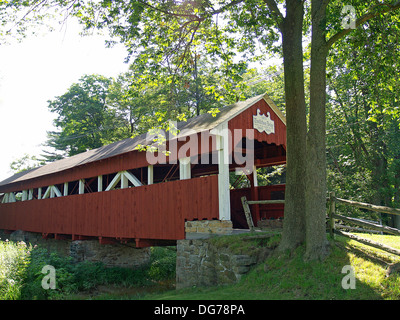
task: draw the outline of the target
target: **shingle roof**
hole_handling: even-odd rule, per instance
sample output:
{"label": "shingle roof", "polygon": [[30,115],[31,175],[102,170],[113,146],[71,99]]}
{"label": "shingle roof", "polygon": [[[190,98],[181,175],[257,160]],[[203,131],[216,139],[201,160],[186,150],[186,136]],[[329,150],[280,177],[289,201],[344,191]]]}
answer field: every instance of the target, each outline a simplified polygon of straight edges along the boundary
{"label": "shingle roof", "polygon": [[[129,138],[95,149],[91,150],[63,159],[47,164],[43,166],[16,174],[0,182],[0,186],[35,178],[46,175],[66,170],[75,167],[115,156],[133,151],[138,145],[148,145],[149,141],[145,138],[147,134],[143,134],[133,138]],[[215,117],[210,112],[190,119],[186,122],[180,122],[177,126],[180,133],[178,137],[186,136],[185,130],[189,130],[193,133],[208,130],[212,130],[222,123],[228,121],[251,106],[262,99],[265,99],[269,105],[283,122],[286,123],[285,117],[266,94],[264,94],[221,108]]]}

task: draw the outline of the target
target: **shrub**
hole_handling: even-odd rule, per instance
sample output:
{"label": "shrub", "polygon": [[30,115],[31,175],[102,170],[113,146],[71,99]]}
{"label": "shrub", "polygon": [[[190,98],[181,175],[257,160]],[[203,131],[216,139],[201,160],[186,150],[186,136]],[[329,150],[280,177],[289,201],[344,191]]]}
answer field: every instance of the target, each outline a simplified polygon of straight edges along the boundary
{"label": "shrub", "polygon": [[[110,285],[128,287],[136,287],[151,286],[158,282],[175,278],[176,256],[176,251],[174,247],[151,247],[151,259],[148,265],[134,269],[115,267],[107,268],[100,262],[83,262],[75,263],[72,258],[61,256],[56,253],[49,253],[45,248],[28,246],[22,242],[17,243],[0,241],[0,300],[21,299],[33,300],[54,299],[64,299],[72,294],[93,289],[100,285]],[[41,284],[46,274],[41,272],[45,265],[54,266],[56,273],[56,289],[44,289]]]}
{"label": "shrub", "polygon": [[[117,267],[107,268],[100,262],[89,262],[87,261],[76,263],[69,257],[62,257],[55,253],[49,254],[46,249],[36,248],[31,255],[31,262],[28,267],[22,299],[62,299],[72,294],[93,289],[100,285],[113,285],[127,287],[154,285],[154,282],[171,279],[175,276],[175,271],[176,251],[171,248],[159,248],[153,247],[152,250],[151,260],[149,264],[140,268],[133,269]],[[45,265],[52,265],[56,270],[56,289],[50,289],[46,290],[42,288],[41,281],[45,275],[41,271]]]}
{"label": "shrub", "polygon": [[157,281],[173,279],[176,273],[176,251],[175,247],[151,247],[151,261],[148,273],[150,278]]}
{"label": "shrub", "polygon": [[0,300],[18,300],[21,296],[21,292],[26,272],[26,270],[30,260],[30,254],[32,250],[32,246],[27,246],[23,241],[16,243],[7,241],[0,241]]}

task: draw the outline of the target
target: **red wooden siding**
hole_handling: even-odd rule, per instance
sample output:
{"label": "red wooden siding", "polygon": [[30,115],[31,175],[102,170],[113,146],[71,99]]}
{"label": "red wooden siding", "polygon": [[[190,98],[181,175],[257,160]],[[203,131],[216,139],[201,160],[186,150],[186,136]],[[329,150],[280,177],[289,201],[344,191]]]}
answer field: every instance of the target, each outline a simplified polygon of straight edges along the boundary
{"label": "red wooden siding", "polygon": [[[229,130],[242,129],[243,135],[244,137],[246,134],[246,129],[254,129],[254,139],[260,141],[264,141],[270,144],[283,145],[286,149],[286,125],[282,121],[269,106],[265,100],[263,98],[245,111],[241,113],[232,119],[228,122],[228,126]],[[260,113],[266,115],[268,111],[270,114],[270,118],[274,121],[275,129],[275,133],[267,134],[265,132],[261,132],[261,133],[253,128],[253,115],[257,115],[257,109],[260,109]]]}
{"label": "red wooden siding", "polygon": [[[231,218],[234,228],[248,228],[241,201],[241,197],[246,196],[247,200],[284,200],[285,184],[281,185],[277,185],[254,187],[255,191],[258,195],[257,199],[253,199],[250,188],[235,189],[230,191],[231,213]],[[278,218],[283,217],[284,211],[284,204],[268,204],[264,205],[259,205],[260,217],[262,219]],[[257,224],[255,205],[250,205],[253,220],[255,225]]]}
{"label": "red wooden siding", "polygon": [[20,229],[26,231],[55,234],[60,234],[118,238],[175,240],[184,238],[184,220],[205,219],[218,219],[218,175],[204,177],[163,183],[131,188],[48,199],[27,201],[12,203],[0,204],[0,229],[13,230]]}
{"label": "red wooden siding", "polygon": [[9,184],[8,185],[0,186],[0,192],[11,192],[19,190],[24,190],[36,188],[78,180],[84,178],[94,177],[101,175],[111,174],[128,169],[147,167],[146,152],[140,152],[135,150],[135,151],[86,164],[62,171],[28,180]]}

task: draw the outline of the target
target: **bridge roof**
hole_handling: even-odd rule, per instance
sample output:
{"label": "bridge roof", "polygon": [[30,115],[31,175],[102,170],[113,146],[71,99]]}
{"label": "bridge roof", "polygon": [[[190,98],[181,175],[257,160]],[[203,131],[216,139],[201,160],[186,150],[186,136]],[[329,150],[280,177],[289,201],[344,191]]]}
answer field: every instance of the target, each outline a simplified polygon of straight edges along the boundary
{"label": "bridge roof", "polygon": [[[136,137],[126,139],[95,149],[91,150],[63,159],[47,164],[43,166],[16,174],[0,182],[0,186],[4,186],[10,184],[24,181],[59,172],[83,165],[113,157],[134,151],[139,145],[149,145],[151,141],[146,138],[147,134],[143,134]],[[208,113],[192,118],[185,122],[178,122],[177,127],[180,132],[177,137],[183,137],[195,133],[212,130],[221,124],[232,119],[256,103],[263,99],[266,101],[269,106],[281,121],[286,125],[286,120],[283,114],[266,94],[262,94],[246,100],[221,108],[219,112],[214,116]]]}

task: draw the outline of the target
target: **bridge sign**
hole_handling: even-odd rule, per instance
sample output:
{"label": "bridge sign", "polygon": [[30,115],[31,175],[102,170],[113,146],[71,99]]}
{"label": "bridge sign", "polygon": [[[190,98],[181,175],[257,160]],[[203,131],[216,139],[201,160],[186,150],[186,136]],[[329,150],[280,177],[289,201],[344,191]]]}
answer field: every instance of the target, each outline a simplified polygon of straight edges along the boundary
{"label": "bridge sign", "polygon": [[274,121],[270,118],[270,114],[271,113],[267,112],[267,115],[260,114],[260,109],[257,109],[257,115],[253,115],[253,127],[260,132],[266,131],[264,132],[267,134],[275,133],[275,128]]}

